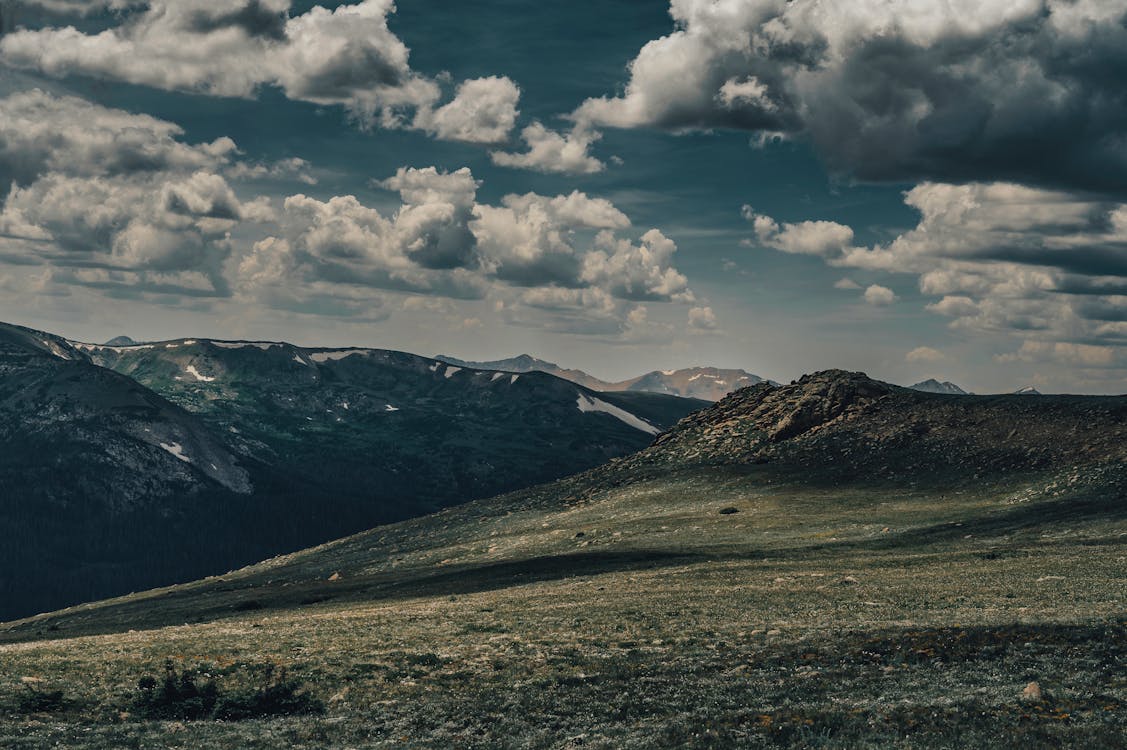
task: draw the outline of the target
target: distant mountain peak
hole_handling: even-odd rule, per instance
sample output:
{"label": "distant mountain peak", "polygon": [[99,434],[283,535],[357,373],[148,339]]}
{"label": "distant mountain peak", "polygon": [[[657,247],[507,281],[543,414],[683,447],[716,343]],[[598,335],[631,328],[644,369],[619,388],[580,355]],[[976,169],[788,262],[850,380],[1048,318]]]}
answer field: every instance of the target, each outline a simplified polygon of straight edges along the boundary
{"label": "distant mountain peak", "polygon": [[969,395],[969,392],[954,383],[947,381],[942,381],[932,378],[915,384],[909,387],[913,390],[925,392],[958,395]]}
{"label": "distant mountain peak", "polygon": [[105,342],[104,346],[131,346],[136,344],[137,342],[128,336],[123,335],[119,335]]}
{"label": "distant mountain peak", "polygon": [[1035,387],[1031,385],[1027,385],[1013,392],[1016,395],[1043,395]]}
{"label": "distant mountain peak", "polygon": [[506,359],[490,361],[467,361],[440,354],[434,358],[452,365],[487,370],[495,370],[521,373],[533,371],[542,371],[571,381],[595,391],[606,392],[626,391],[655,393],[700,399],[714,402],[733,391],[763,382],[763,378],[741,369],[725,369],[713,367],[695,367],[676,369],[655,370],[632,378],[616,382],[604,381],[578,369],[567,369],[528,354],[523,354]]}
{"label": "distant mountain peak", "polygon": [[529,372],[538,370],[553,373],[561,369],[558,365],[540,359],[528,354],[521,354],[517,356],[500,360],[486,361],[466,361],[447,355],[439,354],[433,358],[451,365],[476,369],[493,370],[516,372]]}

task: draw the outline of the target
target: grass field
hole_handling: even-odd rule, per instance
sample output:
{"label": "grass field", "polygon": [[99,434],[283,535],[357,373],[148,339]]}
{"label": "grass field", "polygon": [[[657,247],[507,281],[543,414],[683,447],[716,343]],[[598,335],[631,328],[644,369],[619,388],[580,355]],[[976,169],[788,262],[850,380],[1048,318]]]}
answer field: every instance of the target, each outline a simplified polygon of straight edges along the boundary
{"label": "grass field", "polygon": [[[1036,477],[982,488],[818,487],[754,469],[689,471],[583,495],[568,482],[395,525],[193,585],[126,597],[0,628],[0,746],[7,748],[540,747],[1122,747],[1127,736],[1127,525],[1121,500],[1079,483],[1071,488]],[[323,713],[232,721],[150,720],[136,712],[137,681],[160,673],[166,660],[231,694],[253,688],[281,667],[324,707]],[[31,692],[63,691],[57,705],[29,705]]]}

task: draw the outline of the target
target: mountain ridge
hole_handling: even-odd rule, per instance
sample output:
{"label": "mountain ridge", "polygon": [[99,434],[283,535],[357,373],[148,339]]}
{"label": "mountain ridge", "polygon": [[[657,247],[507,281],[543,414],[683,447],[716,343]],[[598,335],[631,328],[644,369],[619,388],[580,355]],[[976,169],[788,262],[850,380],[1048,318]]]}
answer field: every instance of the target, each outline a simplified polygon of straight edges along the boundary
{"label": "mountain ridge", "polygon": [[563,368],[556,364],[524,353],[515,357],[499,360],[480,362],[467,361],[445,355],[437,355],[436,359],[457,365],[481,369],[520,372],[543,371],[585,386],[593,390],[604,392],[634,391],[656,393],[714,401],[739,388],[763,382],[771,382],[741,369],[726,369],[711,367],[695,367],[670,370],[655,370],[622,381],[614,382],[599,379],[581,370]]}
{"label": "mountain ridge", "polygon": [[[41,609],[199,576],[365,529],[585,470],[648,445],[653,436],[705,402],[641,393],[601,394],[545,373],[514,374],[469,370],[403,352],[363,348],[301,348],[286,343],[187,339],[117,346],[88,344],[29,329],[0,324],[0,340],[8,343],[0,384],[8,450],[0,455],[0,475],[6,476],[8,528],[25,532],[6,569],[22,593],[6,597],[0,616],[18,614],[19,596]],[[45,494],[89,510],[91,521],[64,514],[40,519],[30,501]],[[105,570],[98,580],[75,589],[53,561],[70,556],[74,570]],[[77,543],[84,529],[116,524],[122,530],[104,534],[106,543]],[[203,528],[209,529],[192,564],[176,566]],[[52,434],[34,453],[21,447],[21,435]],[[30,550],[38,544],[51,550],[47,563],[36,566]],[[89,422],[130,425],[122,434],[84,426]],[[52,402],[20,394],[63,389]],[[161,546],[143,539],[146,523]],[[114,503],[134,503],[135,511],[116,509]],[[81,551],[69,555],[65,543]]]}

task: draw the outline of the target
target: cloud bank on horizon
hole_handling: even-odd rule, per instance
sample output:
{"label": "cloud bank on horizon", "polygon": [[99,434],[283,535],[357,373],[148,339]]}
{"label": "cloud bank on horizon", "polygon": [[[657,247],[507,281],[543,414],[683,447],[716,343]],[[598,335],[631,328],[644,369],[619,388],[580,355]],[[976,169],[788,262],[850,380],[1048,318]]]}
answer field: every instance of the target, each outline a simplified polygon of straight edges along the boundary
{"label": "cloud bank on horizon", "polygon": [[[830,316],[835,303],[868,328],[919,319],[917,340],[904,340],[900,361],[911,367],[953,365],[945,349],[985,341],[988,363],[1094,389],[1127,391],[1127,91],[1127,0],[954,0],[944,4],[755,0],[671,0],[672,29],[616,56],[630,60],[618,93],[594,94],[553,115],[536,104],[553,79],[523,79],[520,64],[467,72],[416,69],[390,0],[299,6],[289,0],[23,0],[13,6],[35,22],[9,27],[0,39],[0,64],[44,83],[0,98],[0,177],[10,186],[0,216],[0,287],[12,290],[36,268],[35,294],[66,295],[70,288],[160,305],[238,305],[367,324],[433,309],[466,323],[486,309],[494,324],[653,348],[721,340],[756,321],[755,299],[743,300],[733,267],[748,261],[773,270],[767,286],[805,288],[820,277],[826,294],[784,311],[791,318]],[[179,124],[132,106],[125,109],[50,88],[90,80],[212,100],[266,101],[271,90],[297,105],[340,109],[348,126],[371,139],[412,137],[415,150],[396,169],[374,174],[349,164],[349,191],[333,190],[343,166],[284,154],[250,157],[232,135],[195,139]],[[818,157],[829,193],[882,185],[889,215],[916,214],[915,226],[827,208],[832,217],[798,204],[768,209],[710,190],[710,177],[675,161],[682,145],[728,132],[747,133],[737,158],[752,160],[798,151]],[[676,231],[699,213],[734,202],[723,234],[732,250],[709,263]],[[708,197],[655,211],[637,197],[642,190]]]}

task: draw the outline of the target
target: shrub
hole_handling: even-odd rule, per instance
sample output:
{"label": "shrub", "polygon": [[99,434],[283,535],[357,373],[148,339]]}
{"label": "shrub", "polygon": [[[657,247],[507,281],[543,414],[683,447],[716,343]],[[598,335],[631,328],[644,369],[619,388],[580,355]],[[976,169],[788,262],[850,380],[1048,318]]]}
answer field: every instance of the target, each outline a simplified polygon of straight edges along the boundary
{"label": "shrub", "polygon": [[16,702],[16,707],[19,712],[24,714],[53,712],[62,709],[65,703],[63,690],[44,690],[40,688],[41,681],[37,678],[25,678],[21,681],[28,690],[19,696]]}
{"label": "shrub", "polygon": [[267,665],[263,682],[259,687],[243,690],[238,690],[223,694],[214,680],[198,683],[199,670],[184,670],[178,674],[170,660],[165,665],[162,680],[152,676],[141,677],[131,709],[142,718],[192,720],[213,719],[236,721],[265,717],[287,715],[319,714],[324,712],[324,704],[317,698],[305,692],[300,682],[288,678],[285,668],[278,669],[272,664]]}
{"label": "shrub", "polygon": [[209,718],[214,711],[218,698],[218,689],[214,681],[209,680],[201,686],[196,683],[197,675],[186,669],[178,675],[171,661],[166,661],[164,667],[164,677],[160,680],[152,676],[142,677],[138,683],[138,692],[134,699],[132,709],[144,718],[189,720]]}

